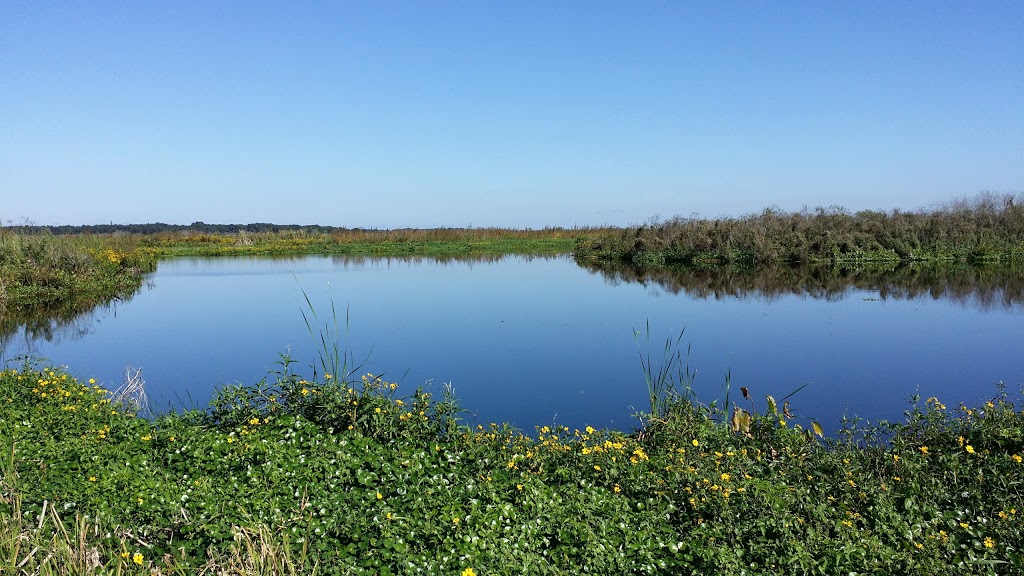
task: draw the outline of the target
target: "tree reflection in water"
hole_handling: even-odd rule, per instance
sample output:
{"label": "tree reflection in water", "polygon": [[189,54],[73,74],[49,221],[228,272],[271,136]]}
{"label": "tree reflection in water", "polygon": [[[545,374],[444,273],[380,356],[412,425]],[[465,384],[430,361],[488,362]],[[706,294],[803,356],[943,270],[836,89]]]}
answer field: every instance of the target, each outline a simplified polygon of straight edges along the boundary
{"label": "tree reflection in water", "polygon": [[577,261],[581,266],[604,277],[611,283],[629,282],[647,285],[654,284],[673,294],[683,293],[700,299],[753,298],[772,300],[785,296],[794,295],[834,301],[843,299],[853,291],[878,291],[880,299],[946,299],[984,311],[1017,307],[1024,303],[1024,265],[986,265],[915,263],[881,266],[785,266],[751,267],[727,266],[660,268],[641,268],[615,263]]}

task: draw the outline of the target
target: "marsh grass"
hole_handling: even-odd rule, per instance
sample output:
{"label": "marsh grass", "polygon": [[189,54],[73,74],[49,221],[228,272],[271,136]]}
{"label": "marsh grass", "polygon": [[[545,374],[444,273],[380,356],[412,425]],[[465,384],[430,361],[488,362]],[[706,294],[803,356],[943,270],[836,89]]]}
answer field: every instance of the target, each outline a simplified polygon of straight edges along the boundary
{"label": "marsh grass", "polygon": [[188,230],[141,235],[139,241],[160,256],[282,255],[319,254],[396,256],[454,256],[508,254],[550,254],[571,252],[577,242],[609,232],[607,228],[547,228],[538,230],[501,228],[437,228],[387,230],[365,229],[306,229],[251,232],[247,231],[211,233]]}
{"label": "marsh grass", "polygon": [[156,258],[142,250],[129,238],[91,236],[60,237],[47,233],[28,233],[0,225],[0,342],[23,326],[32,332],[45,334],[53,331],[56,325],[67,325],[83,314],[117,300],[129,298],[142,287],[145,273],[155,270]]}
{"label": "marsh grass", "polygon": [[672,431],[664,431],[664,426],[681,421],[680,409],[690,413],[699,410],[707,413],[711,413],[711,408],[700,404],[693,386],[697,370],[691,370],[688,359],[691,349],[690,344],[686,344],[685,355],[682,346],[685,329],[681,329],[675,338],[667,337],[658,355],[652,356],[651,327],[648,319],[644,331],[633,330],[637,346],[642,373],[648,394],[649,411],[635,414],[642,424],[638,436],[643,439],[652,439],[663,432],[671,435]]}
{"label": "marsh grass", "polygon": [[350,385],[353,375],[362,369],[366,361],[356,364],[354,355],[349,346],[350,324],[350,309],[346,304],[344,320],[344,331],[340,329],[338,312],[333,296],[330,299],[330,316],[322,319],[305,289],[300,288],[306,307],[300,309],[306,327],[317,348],[318,364],[312,365],[314,381],[318,378],[318,373],[327,380],[334,379],[335,383],[344,386]]}
{"label": "marsh grass", "polygon": [[573,253],[580,262],[603,261],[625,262],[641,268],[656,268],[675,265],[697,268],[722,265],[755,266],[800,263],[858,264],[920,261],[965,262],[1008,262],[1024,260],[1024,198],[1007,195],[983,194],[935,208],[911,212],[860,211],[855,214],[836,206],[787,213],[775,207],[737,218],[708,219],[675,217],[666,221],[653,220],[647,224],[616,231],[579,243]]}

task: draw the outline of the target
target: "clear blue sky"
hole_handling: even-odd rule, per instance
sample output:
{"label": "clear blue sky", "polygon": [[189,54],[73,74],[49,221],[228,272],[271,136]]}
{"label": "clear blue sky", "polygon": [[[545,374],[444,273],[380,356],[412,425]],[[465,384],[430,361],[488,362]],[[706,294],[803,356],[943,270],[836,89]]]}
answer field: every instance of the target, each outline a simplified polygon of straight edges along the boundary
{"label": "clear blue sky", "polygon": [[43,224],[268,222],[366,227],[506,226],[533,227],[639,223],[655,215],[741,215],[775,204],[785,210],[834,204],[857,209],[915,209],[984,191],[1020,193],[1024,186],[1024,2],[639,2],[481,1],[451,2],[48,2],[4,0],[0,4],[0,220]]}

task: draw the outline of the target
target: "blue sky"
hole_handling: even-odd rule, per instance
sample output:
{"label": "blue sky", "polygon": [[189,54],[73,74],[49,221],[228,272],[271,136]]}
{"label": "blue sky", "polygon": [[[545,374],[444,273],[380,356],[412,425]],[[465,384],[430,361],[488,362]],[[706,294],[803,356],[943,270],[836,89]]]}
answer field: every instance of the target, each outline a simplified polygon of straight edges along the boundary
{"label": "blue sky", "polygon": [[651,217],[741,215],[773,205],[789,210],[834,204],[852,209],[915,209],[984,191],[1020,193],[1024,187],[1024,2],[383,2],[4,2],[0,11],[0,220],[41,224],[267,222],[387,228],[453,226],[535,227],[641,223]]}

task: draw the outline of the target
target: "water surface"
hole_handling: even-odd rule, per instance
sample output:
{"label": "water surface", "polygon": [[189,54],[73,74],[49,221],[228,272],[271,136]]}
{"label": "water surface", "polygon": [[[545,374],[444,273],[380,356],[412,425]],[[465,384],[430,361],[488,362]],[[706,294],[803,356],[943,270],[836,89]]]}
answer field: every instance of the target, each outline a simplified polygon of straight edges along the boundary
{"label": "water surface", "polygon": [[525,429],[552,423],[633,429],[635,410],[647,408],[639,352],[660,359],[662,344],[683,330],[698,395],[707,401],[720,397],[729,372],[733,392],[746,385],[762,408],[765,393],[780,398],[807,383],[791,400],[796,416],[816,419],[833,429],[842,416],[900,419],[910,395],[937,396],[951,407],[960,401],[973,405],[993,396],[1000,380],[1015,394],[1024,380],[1024,308],[1011,297],[960,297],[930,290],[894,290],[892,286],[850,283],[824,292],[808,287],[783,290],[696,290],[668,283],[581,268],[568,257],[509,257],[472,260],[395,259],[311,256],[285,259],[220,258],[164,260],[141,293],[131,300],[106,307],[47,338],[31,338],[22,331],[8,338],[3,352],[7,359],[27,352],[70,367],[72,373],[117,387],[126,366],[140,367],[155,408],[203,406],[217,384],[256,382],[274,370],[281,353],[289,352],[303,371],[316,362],[318,345],[303,320],[306,292],[321,319],[329,319],[334,305],[344,342],[347,314],[348,347],[361,369],[399,382],[408,394],[421,385],[439,394],[446,382],[454,389],[469,423],[507,422]]}

